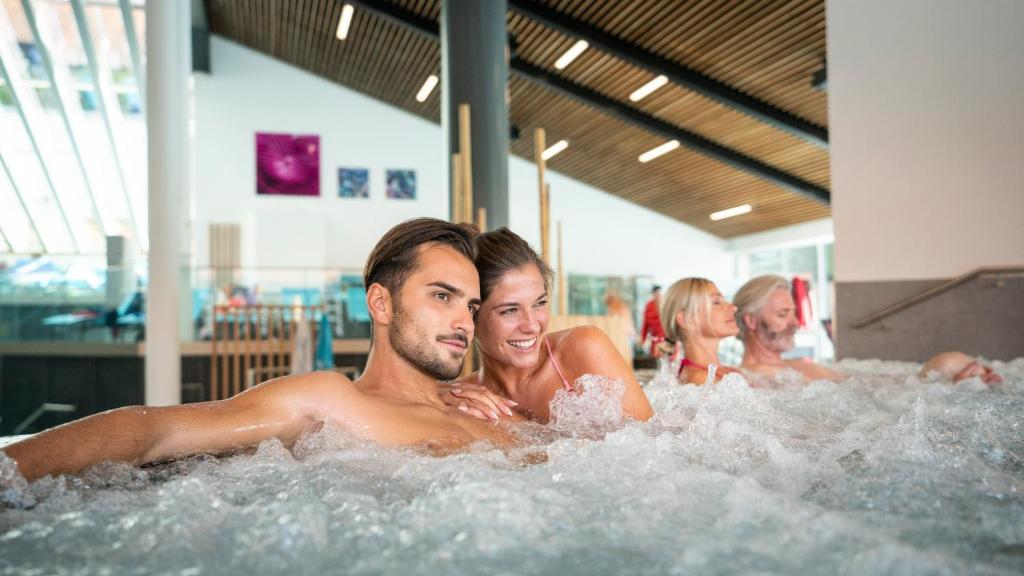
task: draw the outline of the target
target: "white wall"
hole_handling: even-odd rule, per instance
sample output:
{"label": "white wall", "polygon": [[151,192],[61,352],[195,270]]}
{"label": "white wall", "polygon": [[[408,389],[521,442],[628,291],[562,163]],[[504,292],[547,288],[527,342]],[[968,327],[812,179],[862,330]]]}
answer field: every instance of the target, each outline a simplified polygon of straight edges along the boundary
{"label": "white wall", "polygon": [[797,245],[803,245],[820,241],[830,241],[833,237],[833,222],[831,218],[825,218],[766,231],[735,237],[728,241],[729,248],[734,252],[743,252],[757,250],[764,248],[780,248]]}
{"label": "white wall", "polygon": [[[443,163],[439,126],[372,99],[362,96],[219,37],[211,37],[211,75],[197,74],[195,86],[196,256],[199,266],[208,264],[208,222],[236,222],[243,225],[243,262],[247,266],[361,267],[376,240],[392,225],[415,216],[445,217],[448,197],[441,184]],[[255,132],[277,132],[321,135],[321,197],[257,196],[255,182]],[[384,171],[389,168],[415,169],[418,197],[414,202],[384,199]],[[338,198],[338,167],[369,167],[371,192],[369,199]]]}
{"label": "white wall", "polygon": [[830,132],[836,276],[839,281],[924,279],[954,276],[982,265],[1024,264],[1024,80],[1024,3],[1019,0],[898,0],[829,0],[827,6]]}
{"label": "white wall", "polygon": [[[548,171],[545,176],[551,189],[551,246],[553,257],[556,249],[557,222],[562,221],[563,257],[567,271],[595,275],[651,274],[656,282],[666,285],[686,276],[704,276],[715,280],[731,274],[732,260],[724,240],[609,194],[602,192],[556,172]],[[537,187],[537,170],[535,164],[513,156],[510,160],[510,227],[539,249],[540,241],[539,206]],[[562,154],[573,152],[571,147]]]}
{"label": "white wall", "polygon": [[[218,37],[211,38],[212,75],[197,75],[195,89],[196,145],[196,261],[201,266],[208,264],[208,223],[235,222],[243,225],[243,262],[247,266],[361,267],[374,242],[392,225],[415,216],[447,217],[447,207],[441,127]],[[685,275],[723,276],[731,273],[731,257],[723,240],[550,171],[552,222],[563,221],[565,270],[578,273],[620,275],[649,274],[664,284]],[[256,196],[255,186],[254,134],[258,131],[319,134],[321,139],[321,197],[315,198]],[[535,165],[514,157],[510,159],[510,227],[539,248],[539,223]],[[383,173],[387,167],[416,169],[419,198],[414,202],[383,199]],[[370,167],[372,192],[369,200],[337,198],[337,167]]]}

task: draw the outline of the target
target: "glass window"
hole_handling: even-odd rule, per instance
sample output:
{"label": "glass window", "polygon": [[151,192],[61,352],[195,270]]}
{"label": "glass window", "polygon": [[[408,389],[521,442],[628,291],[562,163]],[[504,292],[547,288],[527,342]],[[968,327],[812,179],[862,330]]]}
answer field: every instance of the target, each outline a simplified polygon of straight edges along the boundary
{"label": "glass window", "polygon": [[575,315],[603,315],[607,312],[604,300],[605,293],[607,289],[607,279],[603,277],[569,274],[568,282],[569,302],[569,313]]}
{"label": "glass window", "polygon": [[817,245],[812,245],[791,249],[786,251],[786,265],[785,270],[788,275],[805,274],[810,275],[812,279],[817,279]]}
{"label": "glass window", "polygon": [[769,250],[771,251],[754,252],[749,255],[749,273],[751,277],[754,277],[766,274],[782,274],[784,271],[784,261],[782,251],[778,250]]}
{"label": "glass window", "polygon": [[0,131],[4,136],[0,141],[0,154],[2,154],[16,186],[22,197],[42,237],[43,247],[47,252],[74,252],[74,244],[46,176],[45,169],[41,166],[20,120],[16,114],[6,113],[0,114]]}
{"label": "glass window", "polygon": [[825,271],[827,280],[831,282],[834,280],[834,243],[829,243],[824,246],[825,252]]}
{"label": "glass window", "polygon": [[10,87],[0,78],[0,107],[14,107],[14,102],[13,95],[10,90]]}
{"label": "glass window", "polygon": [[0,168],[0,226],[12,251],[19,253],[35,253],[43,251],[43,247],[31,226],[31,222],[25,213],[14,189],[6,174]]}

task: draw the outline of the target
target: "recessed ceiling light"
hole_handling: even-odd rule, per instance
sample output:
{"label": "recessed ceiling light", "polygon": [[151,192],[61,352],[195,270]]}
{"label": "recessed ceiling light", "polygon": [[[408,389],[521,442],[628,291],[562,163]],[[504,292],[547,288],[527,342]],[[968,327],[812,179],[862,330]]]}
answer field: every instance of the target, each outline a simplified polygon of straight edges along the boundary
{"label": "recessed ceiling light", "polygon": [[354,11],[352,4],[345,4],[342,9],[341,15],[336,33],[336,37],[340,40],[345,40],[348,34]]}
{"label": "recessed ceiling light", "polygon": [[439,79],[437,75],[431,74],[425,81],[415,97],[418,102],[424,102],[429,96],[438,83]]}
{"label": "recessed ceiling light", "polygon": [[679,140],[672,140],[640,155],[637,159],[642,163],[646,163],[679,147],[680,145]]}
{"label": "recessed ceiling light", "polygon": [[589,47],[589,43],[583,40],[579,40],[560,57],[558,59],[555,63],[555,67],[560,70],[564,69],[573,61],[585,50]]}
{"label": "recessed ceiling light", "polygon": [[752,212],[752,207],[748,203],[743,205],[716,212],[710,214],[710,220],[716,221]]}
{"label": "recessed ceiling light", "polygon": [[665,85],[668,81],[667,77],[663,75],[660,75],[633,92],[629,97],[631,101],[636,102],[642,99],[661,87]]}
{"label": "recessed ceiling light", "polygon": [[543,151],[541,156],[545,161],[551,158],[567,148],[569,143],[565,139],[559,141],[550,147]]}

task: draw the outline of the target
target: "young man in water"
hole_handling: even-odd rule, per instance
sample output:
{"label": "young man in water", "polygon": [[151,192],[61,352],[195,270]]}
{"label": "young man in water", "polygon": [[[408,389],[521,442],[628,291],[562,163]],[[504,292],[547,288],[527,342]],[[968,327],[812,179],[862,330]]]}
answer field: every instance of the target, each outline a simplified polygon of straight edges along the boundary
{"label": "young man in water", "polygon": [[[745,347],[741,367],[749,371],[772,376],[782,369],[793,369],[808,380],[826,379],[836,381],[845,378],[844,374],[812,362],[796,359],[783,359],[781,355],[795,347],[794,337],[799,325],[796,316],[796,306],[787,280],[781,276],[767,275],[751,279],[740,288],[732,302],[737,306],[736,317],[740,330],[739,337]],[[920,372],[921,377],[936,371],[955,381],[977,376],[990,385],[1001,381],[1001,377],[989,368],[978,363],[962,352],[945,352],[935,356],[925,363]]]}
{"label": "young man in water", "polygon": [[327,422],[374,442],[390,445],[423,445],[437,452],[450,451],[482,439],[507,444],[513,438],[498,427],[445,405],[438,396],[437,380],[451,380],[458,376],[474,335],[473,314],[480,304],[478,275],[472,260],[473,252],[470,231],[441,220],[422,218],[405,222],[389,230],[369,255],[364,274],[368,306],[373,324],[371,349],[364,375],[354,382],[335,372],[322,372],[274,379],[226,400],[167,407],[126,407],[90,416],[44,432],[3,449],[29,481],[49,474],[74,473],[101,461],[121,461],[138,465],[202,453],[226,453],[253,446],[273,437],[287,444]]}

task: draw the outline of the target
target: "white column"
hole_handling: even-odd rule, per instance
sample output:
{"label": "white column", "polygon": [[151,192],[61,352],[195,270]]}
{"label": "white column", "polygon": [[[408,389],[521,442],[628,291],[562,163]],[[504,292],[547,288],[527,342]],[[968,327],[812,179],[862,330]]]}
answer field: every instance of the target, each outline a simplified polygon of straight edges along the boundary
{"label": "white column", "polygon": [[188,83],[191,53],[190,3],[177,0],[149,0],[146,4],[146,109],[148,133],[149,251],[149,284],[146,307],[145,386],[145,404],[150,405],[172,405],[181,402],[180,347],[180,312],[179,289],[182,272],[179,257],[182,204],[187,200],[190,172],[188,145]]}

